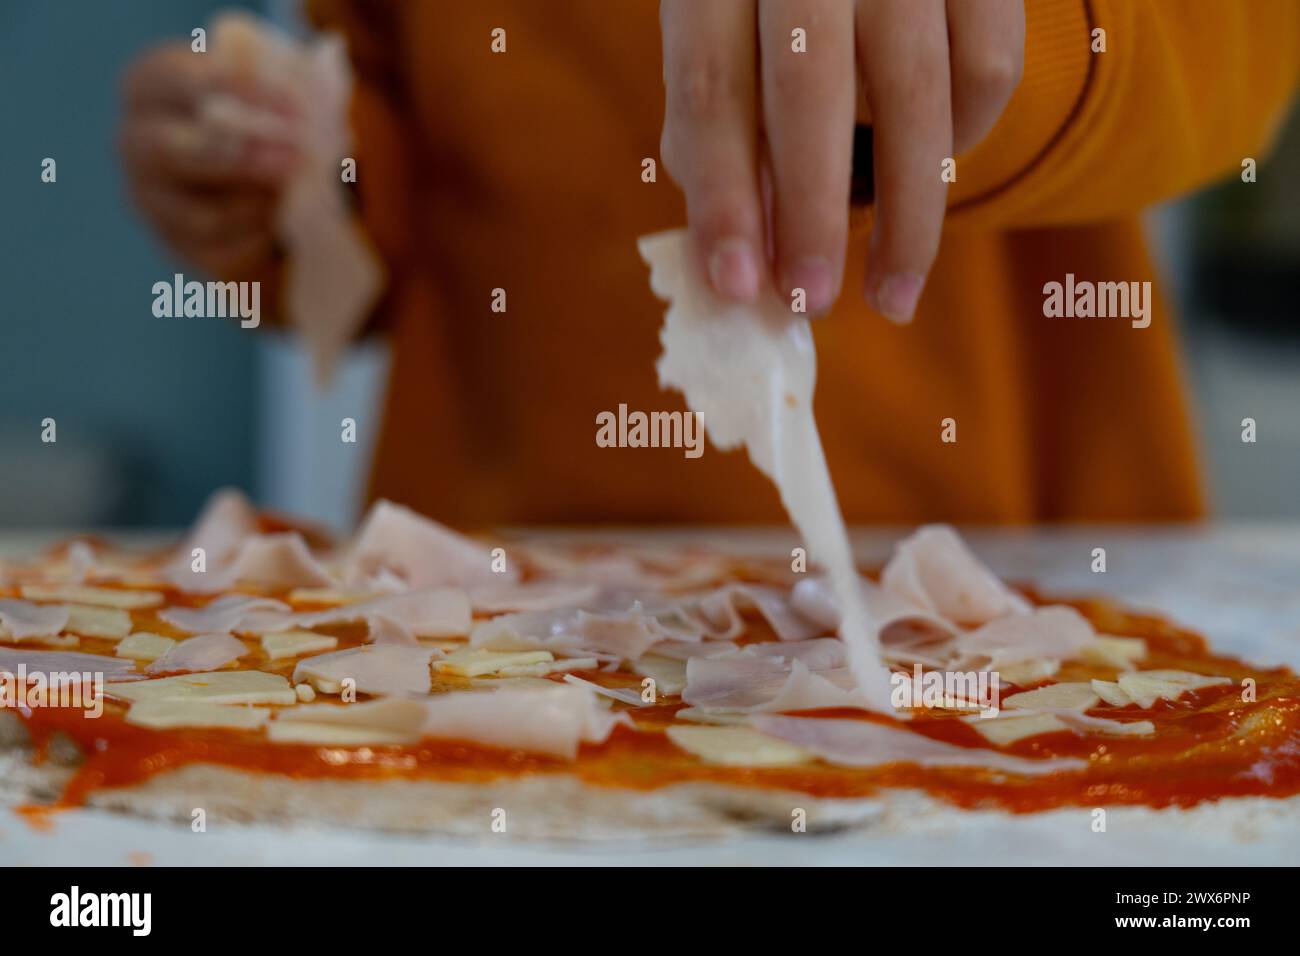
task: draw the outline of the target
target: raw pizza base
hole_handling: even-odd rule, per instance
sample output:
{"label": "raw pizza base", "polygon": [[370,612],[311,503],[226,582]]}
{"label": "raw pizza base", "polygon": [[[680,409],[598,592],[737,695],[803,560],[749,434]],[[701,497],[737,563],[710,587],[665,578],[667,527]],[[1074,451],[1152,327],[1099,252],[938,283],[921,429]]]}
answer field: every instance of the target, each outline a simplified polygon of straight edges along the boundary
{"label": "raw pizza base", "polygon": [[[1054,862],[1105,863],[1106,834],[1095,833],[1091,808],[1075,807],[1022,816],[999,810],[960,810],[919,791],[893,790],[869,799],[818,799],[804,794],[706,783],[674,785],[650,791],[591,786],[563,773],[506,779],[486,785],[422,780],[320,780],[197,764],[157,775],[135,786],[96,789],[87,796],[86,807],[190,825],[194,808],[203,808],[208,825],[265,823],[290,827],[326,825],[351,829],[445,835],[482,840],[491,837],[494,810],[505,809],[508,835],[528,840],[647,844],[665,839],[716,839],[756,833],[791,834],[794,808],[805,810],[808,835],[856,831],[872,836],[937,835],[1026,823],[1041,834],[1040,824],[1048,823],[1053,836],[1089,858]],[[1113,836],[1134,831],[1201,846],[1258,844],[1269,858],[1278,847],[1300,846],[1300,798],[1248,797],[1205,803],[1189,809],[1107,808],[1107,833]],[[13,804],[55,801],[76,769],[75,748],[54,749],[45,764],[33,766],[22,726],[13,714],[0,714],[0,797]],[[993,863],[998,847],[990,847]]]}

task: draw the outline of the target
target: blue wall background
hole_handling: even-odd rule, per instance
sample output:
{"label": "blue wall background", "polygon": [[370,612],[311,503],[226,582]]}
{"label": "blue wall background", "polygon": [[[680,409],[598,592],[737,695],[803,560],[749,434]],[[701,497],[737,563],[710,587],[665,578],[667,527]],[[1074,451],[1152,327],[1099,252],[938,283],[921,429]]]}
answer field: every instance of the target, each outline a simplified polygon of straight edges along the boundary
{"label": "blue wall background", "polygon": [[[228,482],[248,487],[253,473],[254,331],[208,319],[157,319],[151,315],[151,284],[178,271],[131,210],[116,153],[120,73],[135,53],[162,39],[186,38],[193,27],[204,24],[218,4],[196,0],[3,0],[0,11],[0,400],[0,524],[182,524],[190,520],[209,489]],[[47,416],[57,420],[57,444],[42,445],[39,422]],[[57,184],[40,182],[41,159],[57,159]]]}

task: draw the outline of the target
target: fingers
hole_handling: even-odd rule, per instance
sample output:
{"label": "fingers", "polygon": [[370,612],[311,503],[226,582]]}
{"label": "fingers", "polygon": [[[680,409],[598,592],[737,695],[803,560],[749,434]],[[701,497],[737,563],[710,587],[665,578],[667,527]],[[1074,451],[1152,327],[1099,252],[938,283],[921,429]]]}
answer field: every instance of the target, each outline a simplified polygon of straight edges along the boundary
{"label": "fingers", "polygon": [[247,235],[272,233],[275,207],[273,193],[254,189],[207,191],[181,188],[168,184],[151,184],[135,189],[135,197],[142,209],[158,227],[168,235],[184,237],[189,244],[211,244],[225,237],[241,238]]}
{"label": "fingers", "polygon": [[947,0],[947,19],[950,50],[954,148],[958,154],[975,145],[989,132],[1005,108],[1021,78],[1024,57],[1025,23],[1023,0]]}
{"label": "fingers", "polygon": [[[840,293],[847,236],[856,88],[854,80],[853,8],[842,0],[763,0],[759,14],[764,122],[773,177],[775,273],[778,286],[786,295],[794,288],[804,289],[808,312],[828,310]],[[804,53],[792,50],[794,30],[803,29]]]}
{"label": "fingers", "polygon": [[215,275],[227,276],[266,260],[273,250],[275,201],[272,191],[252,188],[208,190],[160,182],[136,184],[133,191],[136,202],[167,243],[178,255]]}
{"label": "fingers", "polygon": [[239,97],[251,105],[289,117],[298,113],[298,105],[281,93],[257,83],[255,77],[227,68],[221,60],[210,55],[194,53],[185,42],[164,44],[139,57],[123,74],[122,95],[127,109],[163,110],[180,113],[193,113],[201,101],[210,94],[221,93]]}
{"label": "fingers", "polygon": [[866,281],[867,297],[877,311],[897,322],[910,321],[938,248],[946,202],[946,185],[941,178],[941,161],[952,154],[952,120],[946,11],[943,0],[861,0],[857,13],[858,62],[874,124],[875,218]]}
{"label": "fingers", "polygon": [[153,111],[129,116],[121,133],[121,147],[133,176],[140,179],[160,179],[188,185],[275,184],[281,181],[297,160],[296,150],[280,144],[254,141],[226,134],[213,125],[182,115]]}
{"label": "fingers", "polygon": [[756,8],[754,0],[662,0],[661,15],[663,33],[666,103],[661,152],[665,167],[685,192],[691,233],[702,268],[718,296],[731,301],[751,301],[758,295],[766,270],[757,165]]}

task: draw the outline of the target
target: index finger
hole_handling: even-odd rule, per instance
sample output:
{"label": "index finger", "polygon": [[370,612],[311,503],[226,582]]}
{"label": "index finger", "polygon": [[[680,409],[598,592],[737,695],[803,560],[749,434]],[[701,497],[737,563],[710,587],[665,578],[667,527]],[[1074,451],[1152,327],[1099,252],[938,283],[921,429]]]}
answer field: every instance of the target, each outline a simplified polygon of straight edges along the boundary
{"label": "index finger", "polygon": [[858,7],[857,34],[860,67],[874,123],[875,217],[866,282],[867,298],[880,313],[897,322],[908,322],[914,313],[925,279],[937,254],[945,209],[947,184],[941,178],[942,161],[952,155],[952,120],[948,40],[944,0],[866,0]]}

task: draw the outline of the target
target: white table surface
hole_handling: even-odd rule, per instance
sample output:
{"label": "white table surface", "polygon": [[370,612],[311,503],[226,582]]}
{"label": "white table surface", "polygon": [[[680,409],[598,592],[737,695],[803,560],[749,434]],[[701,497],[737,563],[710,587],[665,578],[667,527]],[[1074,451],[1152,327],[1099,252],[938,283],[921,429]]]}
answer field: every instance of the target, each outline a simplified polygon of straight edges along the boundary
{"label": "white table surface", "polygon": [[[988,865],[992,863],[1213,864],[1295,863],[1300,857],[1300,834],[1292,821],[1254,823],[1246,840],[1214,825],[1190,838],[1178,817],[1113,810],[1103,846],[1094,838],[1081,855],[1077,810],[1017,817],[998,814],[967,815],[963,824],[905,836],[862,833],[746,837],[706,843],[590,847],[516,842],[506,835],[478,842],[335,829],[225,826],[194,835],[188,827],[154,823],[97,811],[71,811],[57,816],[51,830],[34,829],[6,808],[0,808],[0,865],[126,865],[144,863],[186,865],[291,864],[587,864],[602,865],[937,864]],[[1000,574],[1056,595],[1104,593],[1137,608],[1154,610],[1205,634],[1217,648],[1261,664],[1284,663],[1300,670],[1300,524],[1160,528],[1104,527],[1016,531],[969,531],[967,541]],[[688,538],[764,552],[787,552],[795,540],[785,532],[737,531],[644,532],[637,535],[651,540]],[[866,530],[854,536],[861,560],[883,561],[898,532]],[[50,535],[0,535],[0,556],[28,552]],[[1092,548],[1106,548],[1107,572],[1091,572]]]}

